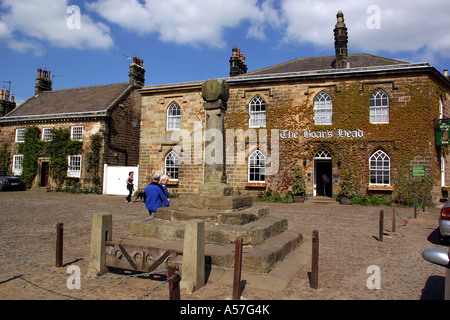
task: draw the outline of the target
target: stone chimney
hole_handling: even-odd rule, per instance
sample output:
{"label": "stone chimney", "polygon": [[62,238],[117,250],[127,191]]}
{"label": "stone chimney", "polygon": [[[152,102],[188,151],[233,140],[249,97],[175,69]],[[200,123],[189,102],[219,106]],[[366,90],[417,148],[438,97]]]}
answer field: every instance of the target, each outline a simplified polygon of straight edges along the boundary
{"label": "stone chimney", "polygon": [[10,100],[10,94],[9,90],[4,91],[3,89],[0,89],[0,117],[4,116],[11,111],[16,107],[16,104],[14,96],[13,97],[12,95]]}
{"label": "stone chimney", "polygon": [[142,88],[145,84],[145,70],[143,67],[143,60],[136,57],[133,57],[133,62],[130,66],[129,79],[129,83],[139,88]]}
{"label": "stone chimney", "polygon": [[36,95],[44,91],[51,91],[52,89],[52,82],[50,77],[51,73],[51,72],[46,70],[42,70],[40,67],[38,70],[38,74],[36,79],[35,94]]}
{"label": "stone chimney", "polygon": [[340,69],[347,68],[347,56],[348,52],[347,47],[348,39],[348,35],[346,26],[344,22],[344,16],[341,10],[337,14],[337,22],[335,26],[334,32],[335,46],[335,57],[336,55],[335,68]]}
{"label": "stone chimney", "polygon": [[230,76],[232,77],[243,74],[247,73],[247,66],[245,62],[245,57],[241,52],[235,45],[232,50],[232,55],[229,61],[230,63]]}

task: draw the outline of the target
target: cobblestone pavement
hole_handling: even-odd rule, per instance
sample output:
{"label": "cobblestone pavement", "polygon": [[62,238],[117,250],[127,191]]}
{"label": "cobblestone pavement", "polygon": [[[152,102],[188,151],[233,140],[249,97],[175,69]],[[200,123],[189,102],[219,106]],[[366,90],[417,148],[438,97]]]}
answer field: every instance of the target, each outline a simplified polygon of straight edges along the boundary
{"label": "cobblestone pavement", "polygon": [[[242,300],[416,300],[425,299],[442,300],[444,293],[445,269],[424,260],[421,256],[423,250],[433,248],[448,250],[448,246],[439,244],[438,225],[439,208],[430,208],[413,219],[413,208],[397,208],[396,233],[391,232],[392,207],[344,206],[337,204],[320,204],[309,202],[302,204],[268,204],[271,215],[287,218],[290,226],[301,226],[304,243],[298,250],[310,247],[313,230],[318,229],[320,242],[319,269],[319,289],[311,289],[308,276],[311,265],[307,258],[297,262],[290,256],[284,266],[272,275],[269,282],[267,276],[242,273],[243,285]],[[68,265],[78,265],[84,275],[88,267],[91,220],[93,213],[113,213],[113,237],[128,236],[130,223],[135,220],[148,219],[143,203],[126,203],[123,196],[105,196],[57,193],[34,190],[22,192],[0,192],[0,246],[38,266],[30,266],[0,250],[0,300],[70,300],[74,299],[91,300],[135,300],[162,283],[165,277],[156,275],[139,278],[109,279],[81,279],[81,289],[67,289],[67,276],[51,272],[45,269],[66,273]],[[231,300],[232,290],[232,271],[217,270],[213,269],[204,287],[191,294],[181,291],[181,300]],[[64,267],[55,268],[55,252],[56,226],[59,222],[64,224]],[[368,266],[379,266],[381,289],[369,289],[366,282],[372,274],[367,272]],[[168,284],[144,298],[147,300],[168,300]],[[380,209],[385,211],[385,230],[384,241],[378,241]]]}

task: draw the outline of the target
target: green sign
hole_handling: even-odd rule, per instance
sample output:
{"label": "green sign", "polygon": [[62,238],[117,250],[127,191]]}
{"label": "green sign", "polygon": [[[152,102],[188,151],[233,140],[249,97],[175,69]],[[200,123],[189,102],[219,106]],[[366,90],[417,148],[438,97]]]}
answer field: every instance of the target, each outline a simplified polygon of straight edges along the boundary
{"label": "green sign", "polygon": [[412,168],[412,177],[415,178],[425,178],[426,176],[426,166],[422,165],[413,165]]}
{"label": "green sign", "polygon": [[450,144],[449,133],[450,127],[450,123],[448,122],[440,122],[436,127],[436,145],[448,145]]}

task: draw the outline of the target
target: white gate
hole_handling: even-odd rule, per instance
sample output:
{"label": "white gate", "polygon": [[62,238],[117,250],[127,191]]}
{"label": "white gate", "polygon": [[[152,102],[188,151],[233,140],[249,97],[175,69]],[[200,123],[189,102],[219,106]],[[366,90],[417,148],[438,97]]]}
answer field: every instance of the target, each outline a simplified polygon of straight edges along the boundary
{"label": "white gate", "polygon": [[128,166],[109,166],[106,164],[104,165],[103,184],[103,194],[108,195],[128,195],[128,191],[126,187],[126,181],[129,175],[130,170],[134,172],[134,179],[133,184],[135,185],[134,190],[136,191],[138,184],[139,170],[139,166],[134,167]]}

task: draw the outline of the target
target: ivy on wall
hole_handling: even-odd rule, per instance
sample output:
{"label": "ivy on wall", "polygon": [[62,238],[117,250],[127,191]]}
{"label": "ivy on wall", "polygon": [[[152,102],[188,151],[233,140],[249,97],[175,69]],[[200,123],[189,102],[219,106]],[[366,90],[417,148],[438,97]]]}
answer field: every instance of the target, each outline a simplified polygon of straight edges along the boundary
{"label": "ivy on wall", "polygon": [[[295,165],[304,159],[312,159],[322,147],[332,153],[332,166],[342,171],[347,167],[352,168],[358,193],[365,194],[369,180],[369,159],[372,153],[380,149],[389,155],[391,162],[391,184],[401,186],[397,178],[398,168],[410,168],[410,164],[415,156],[431,156],[432,162],[429,167],[430,179],[439,179],[439,164],[434,143],[434,120],[439,117],[439,100],[444,91],[431,80],[424,78],[415,78],[414,82],[402,82],[397,90],[393,90],[391,85],[383,85],[367,84],[362,87],[360,82],[347,82],[339,83],[338,90],[325,90],[332,96],[333,106],[333,125],[314,125],[313,100],[316,92],[303,101],[289,99],[279,102],[267,101],[266,117],[267,140],[270,144],[271,129],[280,129],[298,132],[299,139],[279,139],[280,160],[279,164],[280,172],[275,176],[267,177],[267,182],[276,190],[285,191],[292,185]],[[370,96],[378,89],[383,89],[389,96],[389,124],[370,124],[369,103]],[[248,129],[248,105],[239,106],[237,97],[243,93],[235,90],[235,96],[225,117],[225,128],[230,129]],[[302,139],[303,130],[324,131],[337,129],[352,130],[363,129],[364,139],[354,139],[332,138],[328,139]],[[312,171],[312,161],[307,164]]]}
{"label": "ivy on wall", "polygon": [[31,126],[26,128],[23,143],[18,144],[18,152],[23,155],[23,167],[21,176],[23,181],[28,188],[32,187],[32,183],[36,176],[38,167],[37,158],[38,160],[38,154],[42,151],[43,147],[43,141],[40,140],[41,136],[41,130],[36,126]]}

